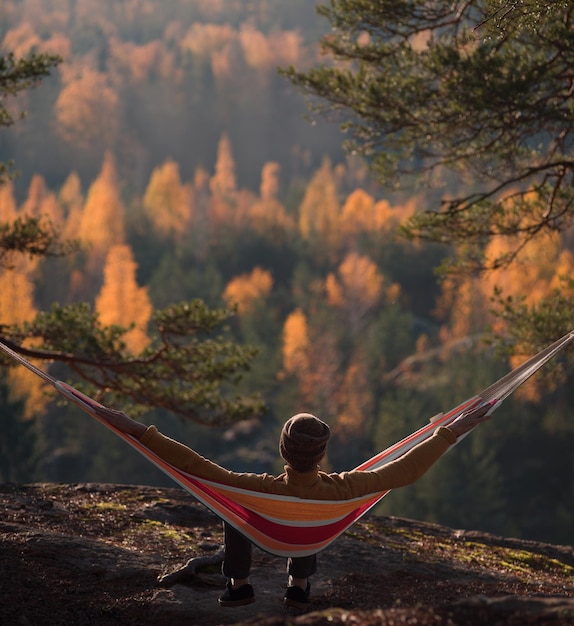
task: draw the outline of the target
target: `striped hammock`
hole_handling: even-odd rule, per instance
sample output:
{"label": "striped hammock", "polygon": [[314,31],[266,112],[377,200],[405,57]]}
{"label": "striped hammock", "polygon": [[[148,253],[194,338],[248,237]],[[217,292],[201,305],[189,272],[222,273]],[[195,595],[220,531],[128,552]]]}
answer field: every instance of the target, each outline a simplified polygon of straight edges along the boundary
{"label": "striped hammock", "polygon": [[[312,500],[257,492],[221,484],[188,474],[167,463],[141,444],[134,437],[124,434],[96,415],[94,408],[100,406],[96,401],[63,382],[53,378],[0,342],[0,349],[51,384],[57,391],[114,432],[179,484],[219,517],[235,528],[263,550],[279,556],[306,556],[324,549],[385,496],[388,491],[341,501]],[[531,358],[477,395],[468,399],[447,413],[437,415],[425,426],[358,466],[357,471],[374,470],[400,457],[414,446],[430,437],[438,426],[448,426],[463,413],[486,403],[490,406],[489,412],[493,411],[512,393],[540,368],[574,340],[574,330]]]}

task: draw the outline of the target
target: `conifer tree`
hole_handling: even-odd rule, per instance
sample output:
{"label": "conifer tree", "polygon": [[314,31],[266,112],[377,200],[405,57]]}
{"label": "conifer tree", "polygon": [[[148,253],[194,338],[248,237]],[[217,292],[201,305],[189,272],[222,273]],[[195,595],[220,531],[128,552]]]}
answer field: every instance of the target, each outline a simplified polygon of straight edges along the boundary
{"label": "conifer tree", "polygon": [[60,232],[63,225],[63,214],[60,206],[54,193],[48,189],[45,180],[42,176],[36,174],[31,178],[27,196],[19,211],[24,216],[29,216],[39,218],[45,218]]}
{"label": "conifer tree", "polygon": [[220,227],[227,222],[235,220],[234,210],[236,206],[237,198],[237,186],[235,168],[235,161],[233,156],[231,143],[228,136],[225,132],[219,140],[214,173],[209,182],[209,187],[211,194],[209,214],[211,224],[216,227]]}
{"label": "conifer tree", "polygon": [[191,187],[182,183],[180,177],[179,166],[175,161],[169,160],[153,171],[143,199],[144,210],[155,230],[164,236],[177,236],[182,237],[187,231],[191,223],[192,215],[192,191]]}
{"label": "conifer tree", "polygon": [[[33,301],[34,289],[30,274],[38,259],[31,260],[20,257],[16,268],[10,269],[0,269],[0,318],[2,325],[8,326],[32,321],[38,312]],[[13,401],[21,401],[23,405],[23,417],[28,418],[41,413],[46,404],[47,399],[44,393],[45,386],[42,380],[24,368],[11,369],[7,377],[11,392],[10,397]]]}
{"label": "conifer tree", "polygon": [[356,333],[366,323],[365,316],[380,300],[383,294],[383,287],[384,277],[379,271],[375,263],[368,258],[353,252],[348,254],[338,268],[337,276],[331,272],[328,276],[326,282],[327,299],[330,305],[338,308],[343,311],[352,333]]}
{"label": "conifer tree", "polygon": [[120,193],[114,155],[110,152],[106,152],[100,173],[94,182],[89,187],[84,208],[79,230],[79,236],[83,244],[89,247],[91,254],[98,258],[103,258],[111,246],[124,243],[124,217],[125,211]]}
{"label": "conifer tree", "polygon": [[76,239],[79,235],[84,203],[84,200],[80,178],[76,172],[71,172],[60,189],[58,196],[58,201],[64,213],[65,224],[63,232],[63,236],[68,239]]}
{"label": "conifer tree", "polygon": [[271,237],[275,245],[284,241],[288,234],[295,230],[295,223],[292,217],[287,214],[285,208],[278,198],[280,165],[275,162],[266,162],[262,168],[259,198],[251,204],[248,211],[250,223],[256,232]]}
{"label": "conifer tree", "polygon": [[136,275],[137,265],[133,257],[131,249],[128,245],[115,245],[109,249],[104,268],[104,282],[100,292],[95,301],[95,310],[99,317],[100,322],[104,325],[117,325],[129,329],[123,337],[128,352],[135,355],[140,354],[149,343],[149,338],[146,331],[153,309],[145,287],[139,287],[136,281]]}
{"label": "conifer tree", "polygon": [[308,329],[306,316],[301,309],[297,309],[290,314],[285,321],[283,332],[283,367],[284,371],[290,374],[294,374],[298,373],[304,376],[309,367],[309,359],[308,355],[309,345]]}
{"label": "conifer tree", "polygon": [[[415,213],[403,232],[409,237],[454,244],[456,254],[450,254],[441,269],[472,272],[511,263],[525,242],[553,231],[565,233],[574,222],[571,73],[574,57],[570,43],[574,20],[571,2],[483,0],[433,2],[382,0],[332,0],[318,9],[332,26],[321,41],[327,60],[321,65],[301,72],[291,68],[283,72],[310,97],[313,108],[339,120],[349,152],[364,155],[383,185],[413,189],[415,182],[432,186],[438,191],[428,195],[427,205]],[[574,308],[559,290],[535,307],[502,308],[498,314],[523,321],[507,329],[518,343],[529,344],[531,353],[574,327]],[[504,257],[486,259],[484,252],[489,239],[501,236],[514,244]],[[565,310],[561,316],[540,313]]]}
{"label": "conifer tree", "polygon": [[320,168],[314,175],[306,188],[304,197],[299,208],[299,229],[302,237],[307,240],[316,241],[326,247],[328,251],[333,251],[340,238],[339,228],[339,204],[336,185],[330,160],[325,158]]}
{"label": "conifer tree", "polygon": [[73,64],[64,67],[62,72],[64,85],[55,104],[55,109],[58,132],[65,141],[87,152],[95,150],[99,153],[107,149],[112,149],[118,135],[120,111],[120,100],[114,87],[110,85],[107,76],[89,65],[78,67]]}
{"label": "conifer tree", "polygon": [[14,187],[12,181],[8,180],[0,183],[0,223],[9,223],[15,220],[17,216],[17,209],[16,200],[14,196]]}
{"label": "conifer tree", "polygon": [[223,294],[224,298],[230,306],[237,305],[239,313],[245,313],[253,303],[257,300],[268,296],[273,286],[273,278],[270,272],[257,266],[251,273],[236,277],[229,282]]}

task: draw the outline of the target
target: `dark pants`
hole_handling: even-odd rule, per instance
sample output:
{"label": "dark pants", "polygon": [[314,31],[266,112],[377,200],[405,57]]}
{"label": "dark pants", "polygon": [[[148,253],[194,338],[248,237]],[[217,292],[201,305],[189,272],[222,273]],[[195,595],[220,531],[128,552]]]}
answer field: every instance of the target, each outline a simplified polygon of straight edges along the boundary
{"label": "dark pants", "polygon": [[[252,545],[250,541],[228,524],[224,523],[225,556],[222,568],[222,574],[228,578],[241,579],[247,578],[250,572],[252,556]],[[307,578],[315,573],[317,560],[316,553],[311,556],[290,558],[287,561],[287,571],[289,575],[295,578]]]}

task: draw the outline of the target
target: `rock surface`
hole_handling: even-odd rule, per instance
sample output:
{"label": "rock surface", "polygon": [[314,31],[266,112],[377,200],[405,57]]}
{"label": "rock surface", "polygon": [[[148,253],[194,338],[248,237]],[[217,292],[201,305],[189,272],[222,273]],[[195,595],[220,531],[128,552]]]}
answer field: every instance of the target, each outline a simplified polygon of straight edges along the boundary
{"label": "rock surface", "polygon": [[[389,517],[367,516],[319,556],[319,571],[312,581],[312,605],[306,613],[287,612],[281,603],[286,581],[284,560],[255,549],[252,577],[257,603],[242,608],[221,608],[216,604],[224,583],[217,564],[222,537],[220,521],[181,490],[105,484],[44,484],[24,485],[0,484],[0,567],[2,587],[0,598],[0,624],[28,625],[199,624],[209,626],[222,624],[303,625],[351,624],[357,626],[402,624],[433,625],[574,625],[574,548],[510,539],[478,532],[458,531],[436,525]],[[188,560],[199,556],[215,562],[181,583],[161,587],[157,580],[180,569]]]}

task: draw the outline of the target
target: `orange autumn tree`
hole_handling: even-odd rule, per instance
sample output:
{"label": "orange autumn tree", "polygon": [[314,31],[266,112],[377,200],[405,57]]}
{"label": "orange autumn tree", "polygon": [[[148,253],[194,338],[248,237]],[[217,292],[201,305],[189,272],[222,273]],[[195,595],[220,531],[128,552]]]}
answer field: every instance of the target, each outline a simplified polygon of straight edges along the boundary
{"label": "orange autumn tree", "polygon": [[120,117],[120,99],[115,88],[109,82],[109,77],[86,64],[68,64],[61,68],[63,86],[55,104],[56,127],[59,135],[69,144],[86,152],[112,148],[119,135]]}
{"label": "orange autumn tree", "polygon": [[355,238],[359,235],[365,232],[374,232],[377,228],[375,216],[375,202],[373,197],[362,189],[355,189],[347,198],[341,210],[341,230],[348,236]]}
{"label": "orange autumn tree", "polygon": [[224,224],[232,222],[236,219],[234,210],[236,206],[237,198],[237,185],[235,169],[235,161],[233,157],[232,148],[228,135],[224,133],[219,140],[214,173],[209,182],[209,187],[211,194],[209,210],[210,224],[216,228],[220,227]]}
{"label": "orange autumn tree", "polygon": [[389,201],[385,199],[376,201],[370,194],[360,188],[353,191],[347,198],[341,210],[341,229],[347,237],[355,238],[362,233],[391,232],[411,218],[415,211],[417,202],[416,198],[411,198],[402,205],[391,205]]}
{"label": "orange autumn tree", "polygon": [[263,234],[268,233],[272,234],[276,242],[284,238],[287,233],[293,231],[295,225],[293,220],[286,212],[284,207],[278,199],[280,165],[275,162],[268,162],[262,167],[259,199],[251,204],[248,213],[250,223],[256,232]]}
{"label": "orange autumn tree", "polygon": [[504,333],[506,323],[504,317],[491,315],[493,295],[499,293],[498,311],[501,307],[500,298],[519,300],[528,306],[533,306],[553,290],[561,286],[561,277],[572,275],[572,254],[563,248],[560,235],[556,233],[531,240],[516,253],[517,243],[513,238],[499,236],[492,239],[484,250],[485,263],[492,264],[510,254],[517,254],[513,263],[500,268],[476,275],[465,274],[448,276],[443,280],[441,296],[437,308],[437,313],[445,319],[447,325],[440,331],[443,341],[458,339],[481,331],[488,325],[492,325],[498,333]]}
{"label": "orange autumn tree", "polygon": [[39,218],[41,217],[49,219],[53,226],[58,229],[62,228],[64,221],[63,212],[55,193],[48,189],[45,180],[42,176],[35,174],[32,178],[29,185],[27,197],[19,209],[22,215]]}
{"label": "orange autumn tree", "polygon": [[283,359],[283,371],[289,374],[305,373],[309,368],[309,358],[307,353],[309,344],[308,329],[306,316],[302,310],[299,308],[289,314],[284,324],[282,349]]}
{"label": "orange autumn tree", "polygon": [[338,412],[336,424],[336,431],[341,440],[346,442],[347,446],[357,444],[363,439],[367,439],[374,408],[373,391],[368,379],[367,360],[362,350],[357,350],[353,355],[344,375],[339,396],[340,408]]}
{"label": "orange autumn tree", "polygon": [[[558,232],[546,233],[528,241],[516,255],[512,264],[488,275],[481,284],[485,295],[491,295],[494,291],[498,310],[504,310],[505,302],[514,301],[535,310],[541,301],[550,297],[554,293],[560,293],[563,298],[571,299],[574,295],[574,284],[570,282],[574,273],[574,255],[564,247],[563,239]],[[487,258],[496,258],[507,254],[516,249],[516,242],[509,238],[498,237],[493,239],[486,250]],[[518,391],[520,395],[534,401],[540,399],[543,385],[552,384],[542,377],[534,377]],[[510,360],[512,366],[516,366],[530,354],[530,346],[518,343]],[[499,315],[494,323],[497,332],[502,333],[508,323],[504,315]]]}
{"label": "orange autumn tree", "polygon": [[[526,305],[534,305],[549,292],[550,288],[558,273],[567,273],[569,269],[567,265],[560,267],[559,260],[564,251],[561,237],[557,232],[541,234],[538,238],[529,240],[516,255],[513,263],[509,266],[487,274],[481,283],[484,295],[491,295],[495,289],[500,290],[505,296],[522,297]],[[514,252],[518,245],[514,238],[498,236],[492,239],[486,248],[485,255],[487,262],[492,262]],[[563,262],[569,257],[565,256]]]}
{"label": "orange autumn tree", "polygon": [[337,414],[338,408],[338,395],[340,384],[340,357],[333,334],[324,332],[324,328],[320,327],[316,328],[310,325],[306,315],[299,307],[289,315],[284,324],[282,341],[283,370],[282,375],[292,375],[296,379],[301,403],[311,411],[317,411],[326,419]]}
{"label": "orange autumn tree", "polygon": [[14,186],[12,181],[8,180],[0,184],[0,223],[11,222],[17,218],[17,206],[14,194]]}
{"label": "orange autumn tree", "polygon": [[323,246],[327,248],[327,252],[335,250],[340,239],[339,222],[339,203],[336,184],[330,160],[325,158],[320,168],[313,176],[306,188],[305,194],[299,208],[299,231],[304,240],[317,241]]}
{"label": "orange autumn tree", "polygon": [[268,74],[274,71],[276,67],[296,63],[301,55],[301,47],[302,39],[300,33],[296,31],[286,31],[276,28],[267,35],[259,30],[250,22],[244,22],[241,26],[237,35],[243,56],[247,65],[253,69],[260,70]]}
{"label": "orange autumn tree", "polygon": [[190,186],[183,184],[180,177],[179,166],[174,160],[168,160],[162,165],[154,169],[144,195],[143,202],[144,210],[152,225],[162,236],[175,236],[182,237],[186,232],[191,222],[192,210],[192,190]]}
{"label": "orange autumn tree", "polygon": [[120,244],[124,242],[124,217],[125,209],[121,198],[115,160],[111,152],[107,152],[104,159],[101,170],[98,176],[89,187],[78,234],[81,240],[89,249],[91,255],[98,258],[104,255],[111,246]]}
{"label": "orange autumn tree", "polygon": [[[32,321],[38,312],[34,304],[34,289],[32,279],[32,274],[38,263],[37,259],[31,260],[22,256],[11,269],[0,269],[0,318],[2,325],[21,324]],[[31,372],[23,368],[15,368],[8,371],[8,376],[10,392],[13,399],[24,399],[23,419],[28,419],[43,412],[48,398],[44,394],[45,385],[42,380]]]}
{"label": "orange autumn tree", "polygon": [[481,284],[482,277],[478,276],[460,275],[449,275],[443,279],[441,286],[441,292],[434,312],[440,319],[445,321],[440,330],[440,340],[443,345],[480,333],[492,321],[489,298],[485,293]]}
{"label": "orange autumn tree", "polygon": [[[519,247],[513,237],[494,236],[484,250],[485,263],[494,266],[509,255],[513,256],[512,264],[504,264],[498,269],[475,275],[467,274],[447,276],[443,281],[437,312],[445,321],[440,334],[443,345],[466,337],[481,334],[488,325],[501,337],[513,332],[514,317],[506,316],[505,307],[510,303],[519,303],[534,310],[542,300],[551,296],[552,292],[560,292],[565,297],[573,297],[573,288],[567,284],[568,278],[574,276],[574,255],[564,247],[563,239],[559,233],[540,235]],[[545,377],[536,377],[519,389],[517,393],[532,400],[537,400],[540,395],[540,384],[549,384]],[[533,351],[531,346],[517,341],[510,359],[511,366],[516,366]]]}
{"label": "orange autumn tree", "polygon": [[82,218],[84,203],[84,198],[80,178],[76,172],[72,172],[68,176],[61,188],[58,195],[58,201],[64,213],[65,223],[63,233],[64,238],[74,239],[78,236]]}
{"label": "orange autumn tree", "polygon": [[150,343],[146,330],[152,314],[153,308],[147,292],[147,288],[138,286],[136,279],[137,264],[134,259],[131,249],[128,245],[115,245],[109,249],[104,268],[104,282],[100,292],[95,301],[95,309],[102,325],[116,325],[126,328],[133,326],[126,334],[123,339],[129,352],[134,355],[138,354]]}
{"label": "orange autumn tree", "polygon": [[[364,319],[368,312],[380,302],[384,294],[384,276],[380,273],[376,264],[367,257],[354,252],[348,254],[340,265],[336,273],[331,273],[327,276],[325,287],[329,305],[340,309],[345,315],[352,333],[356,333],[364,325]],[[387,290],[388,298],[395,299],[398,295],[398,286],[390,285]]]}
{"label": "orange autumn tree", "polygon": [[267,297],[271,291],[273,284],[273,279],[270,272],[259,267],[255,267],[251,273],[238,276],[231,280],[224,290],[223,297],[228,304],[232,306],[236,304],[240,314],[245,314],[257,300]]}

